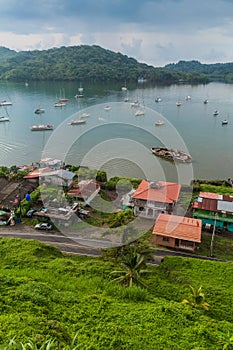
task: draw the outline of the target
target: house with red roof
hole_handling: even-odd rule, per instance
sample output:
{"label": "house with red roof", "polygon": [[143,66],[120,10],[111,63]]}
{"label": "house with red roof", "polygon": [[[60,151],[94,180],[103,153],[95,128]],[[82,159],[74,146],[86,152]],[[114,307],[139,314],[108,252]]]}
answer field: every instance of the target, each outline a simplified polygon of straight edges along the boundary
{"label": "house with red roof", "polygon": [[233,232],[233,196],[222,195],[217,193],[204,192],[200,192],[198,197],[194,200],[192,205],[193,213],[193,217],[197,218],[202,220],[203,227],[211,231],[212,231],[215,225],[218,231],[226,231]]}
{"label": "house with red roof", "polygon": [[159,213],[173,213],[175,207],[178,200],[181,187],[181,185],[176,183],[160,181],[154,182],[156,181],[150,182],[144,179],[141,182],[136,190],[132,196],[132,201],[134,205],[134,215],[153,219],[157,217]]}
{"label": "house with red roof", "polygon": [[192,218],[173,215],[165,214],[159,214],[155,223],[153,230],[152,241],[154,244],[172,248],[177,249],[195,252],[198,248],[200,241],[201,243],[202,222],[201,220]]}

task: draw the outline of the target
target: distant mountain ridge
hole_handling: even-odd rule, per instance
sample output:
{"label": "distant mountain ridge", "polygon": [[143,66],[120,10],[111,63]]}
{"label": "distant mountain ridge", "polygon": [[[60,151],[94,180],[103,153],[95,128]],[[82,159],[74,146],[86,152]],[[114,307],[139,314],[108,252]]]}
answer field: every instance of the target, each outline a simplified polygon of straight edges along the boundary
{"label": "distant mountain ridge", "polygon": [[108,50],[96,45],[90,46],[86,45],[72,46],[48,49],[49,50],[38,50],[17,52],[0,46],[0,80],[27,81],[33,80],[38,81],[103,81],[135,82],[140,78],[146,79],[149,82],[165,84],[170,84],[182,81],[189,83],[201,83],[208,82],[208,79],[200,74],[189,74],[169,69],[158,67],[157,68],[143,63],[139,63],[136,59],[129,57],[125,55]]}
{"label": "distant mountain ridge", "polygon": [[225,81],[226,82],[233,83],[233,62],[225,63],[203,64],[196,60],[187,61],[181,60],[177,63],[175,63],[167,64],[164,68],[169,70],[172,71],[180,72],[188,74],[189,73],[196,73],[204,75],[210,79],[211,80]]}

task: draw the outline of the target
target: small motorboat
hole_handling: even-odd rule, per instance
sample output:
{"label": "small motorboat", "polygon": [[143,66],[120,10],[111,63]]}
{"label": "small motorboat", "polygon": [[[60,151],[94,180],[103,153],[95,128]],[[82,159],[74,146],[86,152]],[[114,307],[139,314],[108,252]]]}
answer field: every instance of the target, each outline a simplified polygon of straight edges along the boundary
{"label": "small motorboat", "polygon": [[135,112],[135,116],[141,116],[145,114],[145,111],[143,110],[139,110]]}
{"label": "small motorboat", "polygon": [[8,106],[12,105],[12,102],[4,100],[2,101],[0,101],[0,106]]}
{"label": "small motorboat", "polygon": [[228,124],[228,120],[227,119],[223,119],[225,120],[222,120],[222,125],[227,125]]}
{"label": "small motorboat", "polygon": [[156,121],[155,124],[157,126],[159,126],[164,125],[164,121],[160,119]]}
{"label": "small motorboat", "polygon": [[216,109],[213,113],[213,116],[217,116],[219,113],[218,109],[217,111]]}
{"label": "small motorboat", "polygon": [[155,99],[156,104],[157,103],[162,101],[163,100],[159,97],[158,97],[156,98]]}
{"label": "small motorboat", "polygon": [[37,108],[34,112],[36,114],[41,114],[45,112],[45,110],[41,108]]}
{"label": "small motorboat", "polygon": [[177,101],[176,104],[176,106],[179,106],[177,107],[181,106],[182,103],[179,101]]}
{"label": "small motorboat", "polygon": [[53,130],[53,126],[52,125],[48,125],[40,124],[38,125],[33,125],[30,127],[31,131],[40,131]]}
{"label": "small motorboat", "polygon": [[77,100],[79,98],[83,98],[85,96],[82,94],[77,94],[74,96]]}
{"label": "small motorboat", "polygon": [[188,94],[185,98],[185,100],[191,100],[191,96],[189,95]]}
{"label": "small motorboat", "polygon": [[1,116],[0,117],[0,122],[5,122],[10,121],[10,118],[9,117]]}
{"label": "small motorboat", "polygon": [[59,102],[61,102],[65,103],[69,101],[67,98],[61,98],[60,97]]}
{"label": "small motorboat", "polygon": [[80,116],[81,119],[87,118],[91,115],[90,114],[86,113],[82,113]]}
{"label": "small motorboat", "polygon": [[104,110],[107,111],[111,110],[111,107],[108,105],[104,107]]}
{"label": "small motorboat", "polygon": [[205,104],[209,103],[208,102],[208,100],[206,99],[202,102]]}
{"label": "small motorboat", "polygon": [[86,124],[86,120],[85,120],[75,119],[77,120],[72,120],[67,124],[72,125],[77,125]]}

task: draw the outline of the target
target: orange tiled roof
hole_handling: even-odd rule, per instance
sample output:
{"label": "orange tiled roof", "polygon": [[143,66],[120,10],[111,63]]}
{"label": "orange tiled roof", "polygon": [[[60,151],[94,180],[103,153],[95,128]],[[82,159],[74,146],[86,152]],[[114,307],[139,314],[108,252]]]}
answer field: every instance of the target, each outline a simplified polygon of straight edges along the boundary
{"label": "orange tiled roof", "polygon": [[199,197],[210,199],[220,199],[218,198],[222,196],[216,193],[206,192],[200,192]]}
{"label": "orange tiled roof", "polygon": [[198,219],[191,218],[172,215],[166,214],[159,214],[153,229],[153,234],[163,236],[181,239],[194,242],[201,242],[202,221]]}
{"label": "orange tiled roof", "polygon": [[179,195],[181,187],[182,186],[176,183],[175,183],[159,181],[157,182],[149,182],[144,179],[136,190],[133,195],[132,198],[136,199],[147,200],[166,203],[171,203],[178,200]]}

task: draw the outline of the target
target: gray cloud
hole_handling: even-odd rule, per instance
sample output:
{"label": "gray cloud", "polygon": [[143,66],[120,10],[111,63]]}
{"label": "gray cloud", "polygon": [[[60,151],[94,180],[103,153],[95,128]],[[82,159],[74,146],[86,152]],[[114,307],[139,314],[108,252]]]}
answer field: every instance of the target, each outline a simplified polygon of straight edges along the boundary
{"label": "gray cloud", "polygon": [[[41,35],[41,40],[36,39],[34,48],[49,48],[45,46],[59,41],[54,36],[59,33],[61,37],[59,43],[63,45],[69,45],[69,37],[80,37],[83,44],[99,44],[105,47],[120,51],[128,55],[149,63],[175,60],[200,56],[200,59],[212,60],[216,60],[220,61],[229,57],[229,40],[233,34],[233,27],[231,15],[233,8],[233,3],[229,0],[197,0],[193,3],[188,0],[77,0],[20,0],[1,0],[0,23],[0,32],[11,32],[18,35]],[[211,31],[217,31],[221,34],[213,47]],[[205,35],[210,37],[210,42],[202,40]],[[32,38],[27,47],[33,48]],[[42,38],[44,34],[51,35],[51,38]],[[18,41],[17,47],[21,46]],[[195,45],[191,46],[194,40]],[[200,44],[198,48],[198,39]]]}

